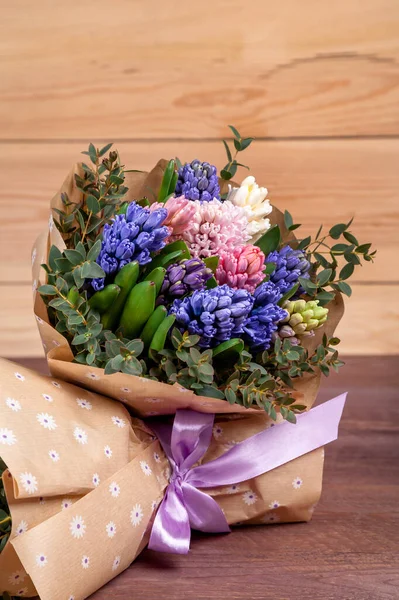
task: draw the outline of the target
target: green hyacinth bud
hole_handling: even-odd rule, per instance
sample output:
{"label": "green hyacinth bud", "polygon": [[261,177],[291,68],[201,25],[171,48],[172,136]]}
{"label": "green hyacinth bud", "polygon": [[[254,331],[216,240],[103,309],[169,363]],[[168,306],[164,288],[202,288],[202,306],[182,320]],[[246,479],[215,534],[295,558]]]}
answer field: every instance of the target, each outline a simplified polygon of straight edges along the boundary
{"label": "green hyacinth bud", "polygon": [[327,319],[328,309],[320,306],[318,300],[305,301],[303,298],[299,300],[285,302],[283,307],[287,312],[287,316],[282,322],[285,328],[283,332],[287,332],[287,324],[292,330],[294,335],[298,337],[312,335],[313,331],[321,326]]}

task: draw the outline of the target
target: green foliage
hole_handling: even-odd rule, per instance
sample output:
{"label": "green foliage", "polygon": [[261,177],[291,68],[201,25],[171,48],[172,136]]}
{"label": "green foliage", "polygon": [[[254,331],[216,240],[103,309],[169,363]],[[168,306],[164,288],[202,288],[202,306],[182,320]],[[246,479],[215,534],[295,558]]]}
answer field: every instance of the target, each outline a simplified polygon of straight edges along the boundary
{"label": "green foliage", "polygon": [[236,173],[239,166],[244,168],[249,169],[249,167],[241,163],[236,160],[238,153],[243,151],[248,148],[254,139],[250,137],[246,138],[242,138],[240,134],[234,126],[228,125],[234,135],[233,142],[235,151],[234,156],[232,153],[227,142],[223,139],[223,143],[226,151],[228,162],[221,171],[220,174],[221,178],[227,181],[231,179]]}
{"label": "green foliage", "polygon": [[2,476],[7,467],[3,460],[2,460],[0,456],[0,554],[5,546],[9,538],[11,531],[12,522],[10,512],[6,498],[4,486],[2,480]]}
{"label": "green foliage", "polygon": [[[331,227],[327,233],[322,234],[324,227],[320,227],[314,239],[309,236],[300,241],[298,247],[306,253],[308,258],[312,263],[312,277],[308,280],[301,278],[300,282],[307,295],[318,300],[320,305],[324,306],[334,299],[336,292],[340,292],[349,297],[352,292],[351,287],[347,282],[354,272],[355,268],[362,265],[362,261],[368,262],[373,261],[377,250],[370,251],[372,243],[360,244],[355,236],[349,229],[352,223],[352,219],[347,223],[340,223]],[[288,217],[285,225],[291,221]]]}

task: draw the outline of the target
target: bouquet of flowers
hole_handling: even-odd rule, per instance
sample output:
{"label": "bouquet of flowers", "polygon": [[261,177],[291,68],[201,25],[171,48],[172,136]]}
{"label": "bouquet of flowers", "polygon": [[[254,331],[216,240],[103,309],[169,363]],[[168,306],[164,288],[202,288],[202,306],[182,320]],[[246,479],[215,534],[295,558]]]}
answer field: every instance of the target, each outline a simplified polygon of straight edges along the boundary
{"label": "bouquet of flowers", "polygon": [[[48,231],[39,238],[32,255],[35,296],[35,312],[53,380],[49,383],[63,397],[65,414],[37,413],[39,400],[32,399],[32,408],[41,427],[56,430],[58,418],[78,423],[72,431],[79,448],[87,443],[87,430],[78,422],[83,408],[89,416],[96,401],[108,416],[106,405],[115,405],[112,424],[122,430],[128,424],[137,445],[132,449],[124,438],[124,458],[110,470],[107,464],[114,452],[100,431],[107,428],[102,420],[93,425],[105,449],[92,468],[91,480],[83,467],[78,467],[81,477],[58,487],[48,481],[40,491],[34,471],[43,471],[42,480],[48,479],[47,467],[29,455],[29,432],[16,435],[0,412],[0,440],[5,448],[0,506],[0,551],[9,548],[7,558],[17,574],[32,576],[30,585],[18,591],[10,582],[14,574],[7,567],[7,591],[18,595],[51,598],[48,577],[32,575],[26,548],[31,547],[35,532],[48,525],[49,517],[56,514],[61,528],[60,495],[69,494],[79,504],[91,500],[91,511],[104,510],[95,489],[103,478],[114,477],[115,493],[120,489],[116,473],[129,472],[157,473],[157,484],[142,491],[145,497],[156,494],[143,530],[124,562],[125,569],[148,541],[153,519],[152,548],[180,552],[178,540],[174,549],[162,545],[162,531],[169,526],[161,511],[174,515],[166,500],[156,513],[168,483],[177,479],[164,475],[170,464],[180,463],[162,428],[174,414],[176,428],[200,413],[197,441],[210,432],[199,456],[205,468],[218,458],[228,458],[232,449],[239,464],[239,447],[277,423],[281,435],[312,437],[304,425],[315,409],[306,414],[316,398],[320,377],[341,367],[334,330],[344,311],[341,294],[352,295],[348,280],[361,261],[373,261],[372,245],[360,243],[350,229],[352,222],[333,225],[326,233],[321,226],[314,237],[296,238],[293,232],[299,228],[288,211],[282,213],[269,202],[267,189],[259,186],[250,175],[239,186],[231,182],[241,164],[236,157],[252,143],[232,126],[234,153],[226,142],[227,163],[218,176],[216,167],[196,159],[182,165],[179,159],[161,160],[150,173],[126,170],[110,144],[99,150],[91,143],[86,153],[88,160],[76,166],[53,201]],[[329,435],[305,447],[288,436],[289,454],[242,473],[240,480],[203,478],[197,487],[212,488],[208,493],[217,500],[197,522],[186,500],[187,525],[207,531],[223,531],[227,524],[309,520],[321,489],[322,452],[316,450],[332,439]],[[36,507],[35,528],[20,537],[8,506],[26,507],[37,494],[59,504],[49,513]],[[13,492],[7,478],[14,475],[15,440],[26,434],[28,440],[15,459],[24,469]],[[120,571],[120,561],[105,579],[99,576],[70,597],[83,598]],[[299,491],[303,480],[294,473],[299,460],[311,481],[304,497],[287,495],[287,477],[290,488]],[[13,417],[21,410],[21,402],[7,389],[6,405]],[[41,377],[14,372],[16,380],[30,379],[33,387],[49,387]],[[137,417],[161,417],[162,425],[132,419],[120,401]],[[141,523],[143,498],[139,498],[130,520]],[[83,517],[71,526],[79,539],[86,531]],[[270,490],[287,497],[286,503],[269,497]],[[51,462],[59,463],[59,450],[49,449]],[[47,391],[37,396],[52,404],[52,395]],[[66,410],[69,399],[74,403],[70,413]],[[244,497],[238,509],[233,501]],[[79,453],[71,452],[79,465]]]}

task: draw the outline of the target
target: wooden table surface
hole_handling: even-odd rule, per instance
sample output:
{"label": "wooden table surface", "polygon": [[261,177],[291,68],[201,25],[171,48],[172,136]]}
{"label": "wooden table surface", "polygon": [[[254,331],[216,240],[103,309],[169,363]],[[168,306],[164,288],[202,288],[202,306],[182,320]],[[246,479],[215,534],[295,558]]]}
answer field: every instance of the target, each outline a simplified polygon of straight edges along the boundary
{"label": "wooden table surface", "polygon": [[[397,600],[399,596],[399,400],[399,356],[380,357],[350,357],[341,373],[325,379],[319,400],[325,400],[345,391],[349,392],[338,441],[327,447],[322,498],[310,523],[237,528],[229,535],[193,535],[191,550],[188,556],[165,555],[145,550],[129,569],[92,596],[91,600],[119,599],[154,600],[160,598],[167,600],[212,600],[216,599],[267,600]],[[45,371],[44,361],[20,359],[21,363]]]}

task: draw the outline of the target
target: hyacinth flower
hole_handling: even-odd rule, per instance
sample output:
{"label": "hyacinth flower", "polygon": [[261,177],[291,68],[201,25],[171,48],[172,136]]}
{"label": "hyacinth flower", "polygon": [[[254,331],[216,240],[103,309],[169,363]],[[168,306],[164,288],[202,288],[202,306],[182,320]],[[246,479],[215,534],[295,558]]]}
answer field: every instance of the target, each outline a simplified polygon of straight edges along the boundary
{"label": "hyacinth flower", "polygon": [[163,224],[170,228],[172,238],[179,236],[191,226],[191,221],[196,210],[195,205],[189,200],[183,196],[171,197],[164,203],[153,203],[149,208],[151,212],[164,207],[167,211],[167,216]]}
{"label": "hyacinth flower", "polygon": [[202,162],[196,159],[189,163],[185,163],[178,171],[178,178],[175,191],[176,196],[182,195],[189,200],[197,200],[203,202],[211,201],[215,198],[220,199],[220,189],[218,181],[217,171],[216,167],[206,162]]}
{"label": "hyacinth flower", "polygon": [[246,246],[238,246],[231,251],[222,253],[216,271],[215,276],[219,284],[226,284],[233,288],[241,288],[246,289],[253,294],[255,288],[264,280],[264,266],[265,256],[259,247],[248,245]]}
{"label": "hyacinth flower", "polygon": [[271,345],[273,338],[273,334],[277,329],[280,322],[287,317],[287,312],[276,304],[283,297],[278,287],[273,282],[268,281],[257,287],[254,293],[254,304],[250,314],[244,325],[244,339],[248,344],[251,351],[256,352],[267,350]]}
{"label": "hyacinth flower", "polygon": [[[276,263],[275,269],[270,276],[270,280],[277,285],[283,295],[294,286],[298,283],[299,277],[308,279],[310,276],[309,272],[310,268],[310,264],[305,255],[301,250],[295,250],[287,245],[280,249],[269,253],[266,259],[265,263]],[[305,291],[300,287],[297,292],[297,296]]]}
{"label": "hyacinth flower", "polygon": [[236,246],[243,245],[249,238],[247,231],[247,227],[248,223],[245,211],[239,207],[234,206],[229,202],[223,202],[216,199],[207,202],[195,201],[191,204],[195,205],[195,212],[192,218],[190,228],[183,232],[181,237],[186,243],[190,250],[190,254],[194,257],[204,258],[232,250]]}
{"label": "hyacinth flower", "polygon": [[248,226],[247,230],[252,242],[254,242],[264,234],[271,226],[270,221],[267,217],[272,211],[272,207],[267,197],[268,191],[265,187],[260,187],[256,182],[254,176],[248,176],[242,182],[240,188],[232,188],[229,184],[229,192],[226,199],[236,206],[243,208],[246,213],[248,221]]}
{"label": "hyacinth flower", "polygon": [[200,259],[194,258],[183,260],[178,263],[170,265],[167,269],[158,300],[158,303],[164,303],[169,300],[181,297],[196,290],[203,289],[206,283],[212,276],[212,270],[205,265]]}
{"label": "hyacinth flower", "polygon": [[303,298],[295,301],[286,301],[282,307],[286,312],[285,318],[281,321],[281,325],[276,333],[273,337],[289,338],[292,345],[298,345],[301,338],[315,335],[314,331],[320,327],[326,322],[329,309],[324,307],[319,306],[319,301],[315,300],[305,301]]}
{"label": "hyacinth flower", "polygon": [[[161,250],[165,246],[166,240],[170,234],[169,228],[163,225],[167,215],[167,210],[162,208],[152,211],[139,205],[135,202],[131,202],[127,208],[126,214],[117,215],[110,223],[105,225],[103,231],[101,249],[97,261],[107,276],[116,273],[125,265],[136,260],[141,266],[151,262],[151,253]],[[105,278],[92,279],[92,286],[97,291],[103,289],[105,284]]]}
{"label": "hyacinth flower", "polygon": [[176,315],[176,325],[182,332],[187,331],[191,334],[200,335],[199,346],[203,348],[214,347],[222,342],[241,335],[243,331],[243,326],[252,308],[254,297],[246,290],[233,290],[225,284],[216,288],[195,291],[192,295],[174,301],[170,312]]}

